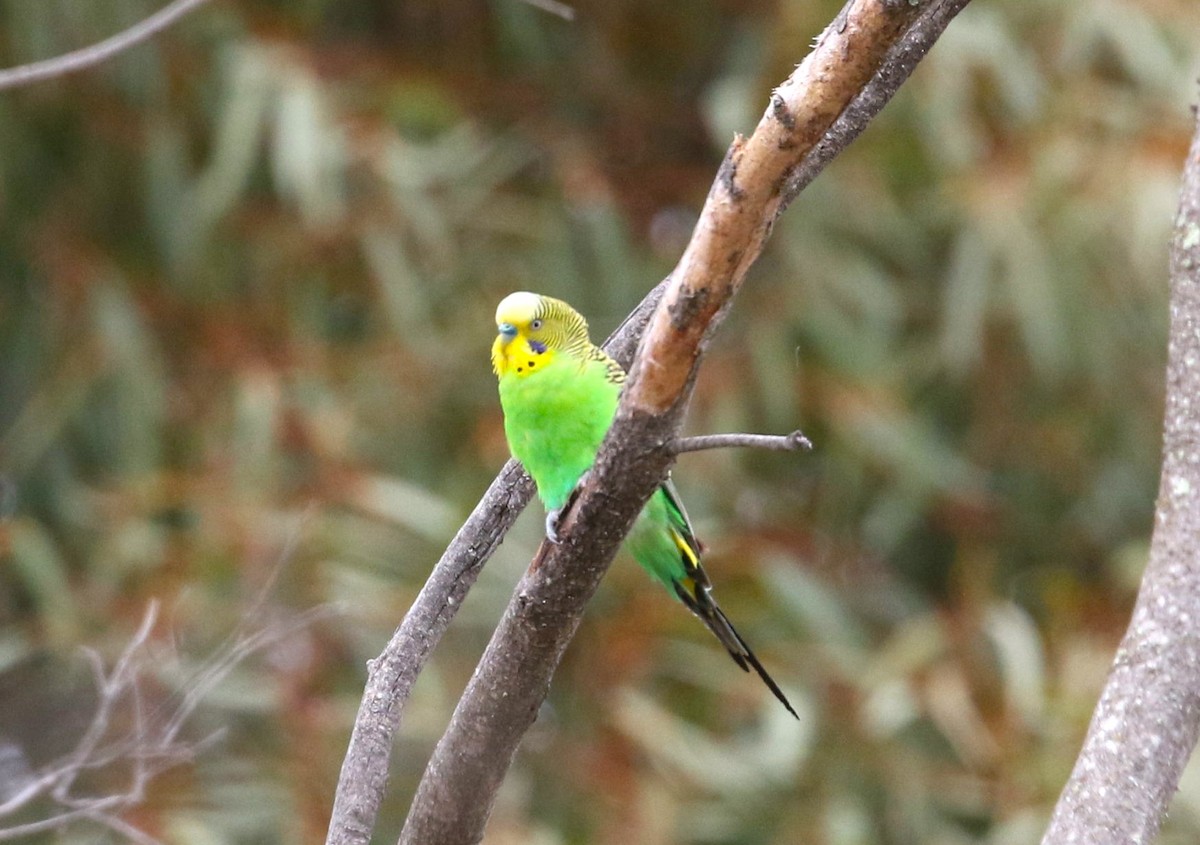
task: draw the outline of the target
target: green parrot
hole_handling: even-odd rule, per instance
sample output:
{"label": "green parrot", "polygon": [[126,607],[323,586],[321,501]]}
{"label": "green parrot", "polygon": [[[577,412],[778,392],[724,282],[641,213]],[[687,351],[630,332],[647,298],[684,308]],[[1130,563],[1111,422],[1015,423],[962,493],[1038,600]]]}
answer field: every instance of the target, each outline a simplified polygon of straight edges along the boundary
{"label": "green parrot", "polygon": [[[508,444],[512,453],[532,477],[547,511],[546,532],[551,542],[557,542],[556,527],[560,513],[593,463],[600,445],[613,420],[626,374],[621,366],[590,341],[586,320],[566,302],[530,292],[515,292],[501,300],[496,313],[498,335],[492,347],[492,365],[497,376]],[[711,596],[711,583],[699,560],[702,548],[669,476],[650,497],[627,538],[627,546],[639,564],[701,619],[745,672],[752,668],[793,716],[797,712]]]}

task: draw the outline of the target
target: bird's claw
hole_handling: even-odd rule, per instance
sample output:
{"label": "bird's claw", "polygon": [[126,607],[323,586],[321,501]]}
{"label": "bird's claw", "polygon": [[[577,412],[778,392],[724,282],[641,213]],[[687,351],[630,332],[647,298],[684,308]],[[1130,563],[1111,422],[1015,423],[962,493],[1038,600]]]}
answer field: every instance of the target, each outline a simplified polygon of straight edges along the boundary
{"label": "bird's claw", "polygon": [[548,511],[545,520],[545,531],[547,539],[553,544],[558,544],[560,540],[557,529],[562,516],[573,503],[590,476],[590,470],[587,470],[580,478],[575,487],[561,508]]}

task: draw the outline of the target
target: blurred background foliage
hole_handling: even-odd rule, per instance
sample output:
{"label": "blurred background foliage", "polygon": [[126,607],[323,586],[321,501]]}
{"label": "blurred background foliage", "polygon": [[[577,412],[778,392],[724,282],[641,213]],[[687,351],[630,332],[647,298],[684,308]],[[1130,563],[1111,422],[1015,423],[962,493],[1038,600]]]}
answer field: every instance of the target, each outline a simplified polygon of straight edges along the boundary
{"label": "blurred background foliage", "polygon": [[[487,356],[495,301],[513,289],[531,288],[571,300],[603,337],[675,263],[731,134],[751,130],[769,95],[840,7],[837,2],[579,0],[573,22],[518,0],[225,0],[98,70],[0,95],[0,471],[6,480],[0,546],[0,730],[34,765],[61,751],[92,699],[60,681],[85,644],[116,655],[154,596],[165,602],[156,636],[178,671],[198,662],[251,612],[261,624],[330,602],[339,612],[246,662],[209,698],[200,722],[227,730],[221,743],[157,783],[131,821],[167,843],[320,842],[364,675],[447,541],[507,455]],[[796,723],[679,607],[620,559],[591,609],[500,797],[489,843],[996,844],[1035,842],[1074,757],[1145,563],[1157,479],[1166,328],[1166,251],[1200,63],[1200,15],[1187,0],[974,0],[878,121],[788,211],[705,365],[687,425],[692,432],[804,430],[817,445],[811,456],[711,452],[682,458],[675,475],[707,544],[718,596],[802,713]],[[393,842],[415,783],[542,529],[531,511],[488,566],[418,685],[394,760],[391,795],[375,841]],[[114,33],[162,5],[148,0],[0,2],[0,61],[7,66],[57,54]],[[1161,841],[1190,842],[1200,835],[1200,776],[1187,776]],[[46,841],[94,842],[105,833],[80,825]],[[253,602],[282,562],[266,604]]]}

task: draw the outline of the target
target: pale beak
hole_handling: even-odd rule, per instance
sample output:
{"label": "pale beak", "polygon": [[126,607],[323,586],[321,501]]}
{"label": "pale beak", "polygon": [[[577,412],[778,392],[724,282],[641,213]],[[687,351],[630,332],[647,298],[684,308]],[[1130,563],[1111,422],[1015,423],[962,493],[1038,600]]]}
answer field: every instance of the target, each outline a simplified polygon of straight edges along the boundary
{"label": "pale beak", "polygon": [[510,323],[504,322],[497,325],[500,336],[504,338],[506,344],[515,338],[517,334],[517,330],[515,326]]}

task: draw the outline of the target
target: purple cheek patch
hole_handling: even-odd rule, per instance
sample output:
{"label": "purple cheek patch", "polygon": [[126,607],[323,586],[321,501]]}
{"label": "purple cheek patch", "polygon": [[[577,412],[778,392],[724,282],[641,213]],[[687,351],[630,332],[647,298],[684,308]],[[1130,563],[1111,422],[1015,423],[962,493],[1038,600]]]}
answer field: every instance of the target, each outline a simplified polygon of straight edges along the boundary
{"label": "purple cheek patch", "polygon": [[536,354],[544,354],[547,348],[545,344],[535,340],[530,340],[529,345],[530,349]]}

